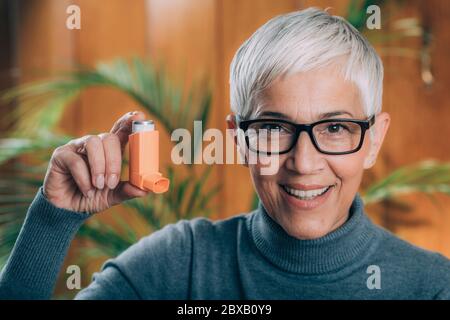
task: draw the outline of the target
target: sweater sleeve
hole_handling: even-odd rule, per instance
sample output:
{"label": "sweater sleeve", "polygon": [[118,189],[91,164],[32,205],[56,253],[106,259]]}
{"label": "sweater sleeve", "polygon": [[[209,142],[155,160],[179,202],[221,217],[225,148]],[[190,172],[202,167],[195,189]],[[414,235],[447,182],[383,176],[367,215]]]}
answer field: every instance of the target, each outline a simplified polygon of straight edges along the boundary
{"label": "sweater sleeve", "polygon": [[[101,272],[95,273],[92,283],[77,294],[76,299],[185,299],[189,296],[189,286],[191,266],[192,242],[192,235],[189,224],[185,219],[175,224],[168,225],[161,229],[142,239],[117,257],[106,262]],[[0,274],[0,299],[47,299],[51,297],[57,277],[71,242],[82,223],[89,217],[89,213],[79,213],[55,207],[45,198],[41,188],[29,208],[23,225],[11,254],[5,266]]]}
{"label": "sweater sleeve", "polygon": [[17,240],[7,262],[0,274],[0,299],[47,299],[51,297],[58,274],[72,240],[82,223],[89,217],[89,213],[80,213],[58,208],[48,201],[40,188],[29,208]]}
{"label": "sweater sleeve", "polygon": [[78,293],[75,299],[134,299],[188,299],[190,295],[190,278],[192,270],[192,258],[193,250],[192,231],[189,221],[181,220],[177,223],[167,225],[161,229],[143,238],[126,250],[116,258],[108,260],[103,267],[101,272],[94,274],[93,280],[89,286]]}

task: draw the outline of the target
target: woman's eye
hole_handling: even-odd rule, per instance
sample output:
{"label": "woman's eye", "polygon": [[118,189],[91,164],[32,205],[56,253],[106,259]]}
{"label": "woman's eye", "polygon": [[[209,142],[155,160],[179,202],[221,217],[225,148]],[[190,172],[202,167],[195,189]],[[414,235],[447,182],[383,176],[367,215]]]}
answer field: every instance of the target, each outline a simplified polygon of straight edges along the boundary
{"label": "woman's eye", "polygon": [[266,124],[262,124],[260,129],[264,130],[273,131],[281,131],[285,129],[281,126],[282,125],[272,123],[268,123]]}
{"label": "woman's eye", "polygon": [[343,130],[347,130],[347,129],[344,125],[338,124],[331,124],[325,129],[327,129],[327,133],[336,134],[334,133],[339,133]]}

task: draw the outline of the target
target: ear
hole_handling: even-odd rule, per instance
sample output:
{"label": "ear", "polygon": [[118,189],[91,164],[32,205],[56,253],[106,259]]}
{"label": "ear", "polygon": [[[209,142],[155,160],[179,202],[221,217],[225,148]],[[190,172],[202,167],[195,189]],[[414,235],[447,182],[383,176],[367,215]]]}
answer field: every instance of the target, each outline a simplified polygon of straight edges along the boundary
{"label": "ear", "polygon": [[233,134],[234,141],[237,146],[240,155],[243,160],[244,158],[244,165],[248,167],[247,155],[247,151],[245,141],[245,139],[241,131],[238,127],[236,119],[236,115],[230,114],[226,116],[227,129],[232,130]]}
{"label": "ear", "polygon": [[368,169],[374,166],[377,157],[382,145],[390,124],[390,118],[389,113],[383,112],[376,116],[376,118],[373,130],[373,139],[371,136],[370,132],[366,133],[371,140],[370,145],[370,150],[364,161],[364,169]]}

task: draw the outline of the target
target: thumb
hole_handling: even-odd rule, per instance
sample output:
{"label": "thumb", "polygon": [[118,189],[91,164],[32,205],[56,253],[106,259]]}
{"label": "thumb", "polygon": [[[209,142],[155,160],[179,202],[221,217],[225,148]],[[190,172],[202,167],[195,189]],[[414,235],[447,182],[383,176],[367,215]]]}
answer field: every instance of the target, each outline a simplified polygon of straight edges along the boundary
{"label": "thumb", "polygon": [[122,152],[122,154],[128,141],[128,137],[131,133],[132,129],[132,122],[136,120],[145,120],[145,114],[139,111],[135,111],[127,113],[117,120],[110,132],[117,135],[119,139]]}

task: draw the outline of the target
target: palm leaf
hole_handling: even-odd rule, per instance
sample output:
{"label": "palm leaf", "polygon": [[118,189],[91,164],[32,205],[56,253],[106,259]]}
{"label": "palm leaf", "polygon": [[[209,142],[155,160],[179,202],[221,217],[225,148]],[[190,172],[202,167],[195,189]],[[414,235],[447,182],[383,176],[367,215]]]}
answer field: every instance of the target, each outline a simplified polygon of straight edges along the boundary
{"label": "palm leaf", "polygon": [[430,195],[437,192],[450,195],[450,163],[441,163],[434,161],[426,161],[414,165],[400,168],[395,171],[385,178],[368,187],[364,193],[363,199],[366,204],[377,202],[393,198],[403,194],[421,192]]}
{"label": "palm leaf", "polygon": [[60,119],[65,106],[86,88],[102,86],[109,86],[123,92],[132,98],[158,120],[169,133],[178,128],[192,129],[194,120],[206,120],[211,104],[210,94],[204,95],[205,87],[195,90],[188,90],[185,95],[181,85],[172,85],[165,72],[156,70],[150,63],[144,63],[140,58],[135,58],[130,62],[120,58],[108,63],[99,62],[94,69],[83,69],[79,71],[63,74],[58,78],[20,86],[5,93],[3,97],[6,102],[16,102],[20,105],[9,119],[19,124],[16,127],[16,133],[33,137],[39,131],[53,129]]}
{"label": "palm leaf", "polygon": [[[57,125],[67,105],[77,97],[83,90],[93,87],[110,87],[123,92],[136,101],[170,133],[177,128],[186,128],[192,132],[194,120],[201,120],[205,126],[211,105],[211,92],[204,83],[194,84],[191,89],[184,90],[184,85],[173,85],[162,66],[156,67],[135,57],[130,63],[123,59],[118,59],[108,63],[99,62],[95,68],[80,68],[76,71],[65,73],[54,79],[26,84],[9,90],[1,97],[7,102],[15,104],[14,111],[4,117],[16,126],[5,139],[0,139],[0,164],[17,159],[24,154],[38,155],[42,165],[29,167],[16,160],[11,174],[0,176],[0,265],[5,262],[15,242],[28,207],[42,183],[42,177],[53,149],[68,142],[72,137],[57,133]],[[157,230],[167,223],[174,222],[181,218],[209,214],[209,201],[217,193],[218,185],[206,191],[204,189],[209,172],[197,177],[192,166],[186,166],[184,178],[172,168],[168,167],[171,189],[164,196],[154,196],[128,201],[124,205],[134,209],[151,231]],[[137,241],[138,235],[131,225],[119,215],[114,214],[115,227],[103,224],[94,216],[80,228],[77,238],[83,239],[80,257],[93,256],[114,257]],[[179,185],[175,181],[182,181]]]}
{"label": "palm leaf", "polygon": [[132,242],[126,237],[121,233],[109,225],[103,224],[95,218],[90,221],[82,225],[77,234],[77,238],[87,240],[93,242],[97,248],[101,249],[105,254],[107,256],[112,257],[116,256],[125,250],[135,242]]}
{"label": "palm leaf", "polygon": [[72,139],[72,137],[63,135],[56,135],[50,132],[45,132],[41,130],[39,134],[31,138],[23,137],[14,137],[13,135],[7,138],[0,139],[0,165],[7,161],[18,157],[25,154],[34,154],[43,153],[48,156],[49,155],[49,151],[61,145],[65,144]]}

